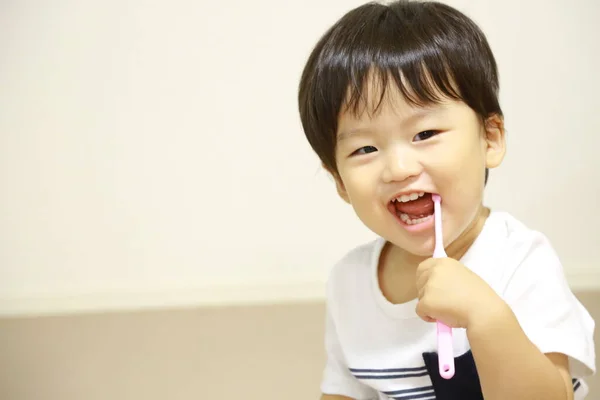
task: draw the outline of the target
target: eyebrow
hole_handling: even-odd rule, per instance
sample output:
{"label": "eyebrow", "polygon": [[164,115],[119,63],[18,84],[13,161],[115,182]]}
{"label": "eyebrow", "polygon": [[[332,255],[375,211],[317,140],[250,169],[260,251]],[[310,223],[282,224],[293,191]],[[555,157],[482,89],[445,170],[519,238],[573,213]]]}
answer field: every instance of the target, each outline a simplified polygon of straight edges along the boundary
{"label": "eyebrow", "polygon": [[351,137],[356,135],[365,134],[369,132],[369,128],[356,128],[348,131],[343,131],[338,134],[337,137],[338,142],[351,138]]}
{"label": "eyebrow", "polygon": [[[442,114],[444,113],[445,109],[441,107],[430,107],[426,108],[418,108],[414,111],[410,113],[408,117],[402,119],[401,125],[409,125],[413,124],[418,120],[423,118],[432,116]],[[348,139],[353,136],[367,133],[371,130],[363,126],[345,131],[341,131],[337,136],[338,142],[344,140]]]}

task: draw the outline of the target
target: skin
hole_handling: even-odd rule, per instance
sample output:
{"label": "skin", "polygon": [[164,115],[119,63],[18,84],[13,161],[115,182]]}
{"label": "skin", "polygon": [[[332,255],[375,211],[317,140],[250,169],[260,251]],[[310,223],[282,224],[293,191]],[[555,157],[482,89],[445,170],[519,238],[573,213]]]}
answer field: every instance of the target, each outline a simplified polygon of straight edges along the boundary
{"label": "skin", "polygon": [[[373,113],[373,103],[364,104],[362,113],[341,112],[339,119],[338,142],[336,151],[337,173],[332,171],[340,197],[352,206],[359,219],[374,232],[387,240],[379,268],[379,279],[382,292],[392,303],[403,303],[418,297],[417,315],[427,322],[441,321],[452,327],[466,329],[486,400],[574,399],[567,357],[562,354],[544,354],[528,339],[508,305],[479,277],[458,261],[470,247],[481,231],[490,211],[483,204],[485,168],[494,168],[500,165],[505,155],[505,134],[502,117],[495,115],[483,121],[464,103],[450,99],[424,109],[411,106],[395,87],[389,87],[379,110]],[[442,196],[444,237],[448,258],[431,259],[435,241],[433,228],[416,233],[408,231],[388,209],[388,202],[397,194],[404,191],[438,193]],[[342,396],[323,394],[322,400],[349,399]],[[380,99],[373,87],[373,99]]]}

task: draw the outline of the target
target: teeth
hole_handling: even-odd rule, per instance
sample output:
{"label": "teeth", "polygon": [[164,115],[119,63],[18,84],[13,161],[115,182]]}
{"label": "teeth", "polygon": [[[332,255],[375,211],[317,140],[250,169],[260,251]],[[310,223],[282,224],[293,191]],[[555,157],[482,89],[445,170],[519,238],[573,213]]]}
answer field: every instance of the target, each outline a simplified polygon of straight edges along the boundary
{"label": "teeth", "polygon": [[423,218],[417,219],[412,219],[406,214],[402,213],[401,212],[400,217],[402,221],[409,225],[415,225],[420,224],[427,221],[428,220],[432,217],[431,215]]}
{"label": "teeth", "polygon": [[421,192],[417,193],[412,193],[409,195],[403,195],[393,200],[395,201],[402,202],[406,202],[413,201],[423,196],[424,196],[425,192]]}

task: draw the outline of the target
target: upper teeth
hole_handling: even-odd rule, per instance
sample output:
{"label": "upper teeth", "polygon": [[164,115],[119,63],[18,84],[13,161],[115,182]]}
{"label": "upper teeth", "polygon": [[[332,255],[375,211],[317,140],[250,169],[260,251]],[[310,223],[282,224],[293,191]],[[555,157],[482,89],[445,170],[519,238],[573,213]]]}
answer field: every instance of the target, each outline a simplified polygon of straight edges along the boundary
{"label": "upper teeth", "polygon": [[407,195],[403,195],[393,200],[396,201],[403,202],[407,202],[415,200],[419,198],[420,197],[424,196],[425,193],[424,192],[421,192],[417,193],[412,193]]}

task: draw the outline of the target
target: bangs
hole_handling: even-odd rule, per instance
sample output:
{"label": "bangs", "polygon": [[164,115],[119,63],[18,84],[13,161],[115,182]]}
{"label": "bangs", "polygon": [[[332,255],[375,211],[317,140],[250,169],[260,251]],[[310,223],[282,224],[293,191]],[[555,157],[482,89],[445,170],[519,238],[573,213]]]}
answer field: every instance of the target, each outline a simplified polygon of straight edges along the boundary
{"label": "bangs", "polygon": [[[409,103],[418,106],[425,106],[445,99],[464,100],[460,91],[461,82],[456,78],[463,75],[464,49],[460,47],[460,39],[454,30],[444,28],[448,21],[437,20],[435,15],[410,15],[410,10],[403,9],[404,15],[399,16],[388,6],[376,5],[358,11],[351,19],[362,20],[361,24],[341,21],[337,30],[333,30],[327,44],[323,47],[320,60],[321,73],[316,75],[317,87],[323,88],[334,97],[340,108],[343,106],[354,113],[358,113],[362,105],[370,104],[373,111],[377,111],[391,84],[395,85]],[[414,12],[423,14],[423,9],[415,9]],[[406,22],[414,19],[419,23],[411,24]]]}
{"label": "bangs", "polygon": [[[348,76],[340,78],[340,86],[346,85],[347,90],[340,106],[340,111],[351,112],[355,117],[366,111],[369,115],[376,114],[392,85],[398,90],[409,104],[419,107],[426,107],[440,102],[447,99],[463,100],[455,85],[452,73],[447,69],[437,69],[433,71],[425,62],[418,64],[409,64],[396,68],[384,66],[374,61],[370,66],[362,66],[353,71]],[[383,57],[393,57],[394,55],[384,54]]]}

